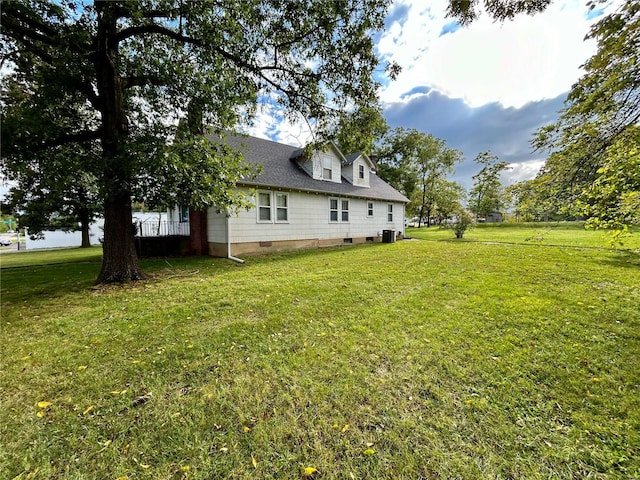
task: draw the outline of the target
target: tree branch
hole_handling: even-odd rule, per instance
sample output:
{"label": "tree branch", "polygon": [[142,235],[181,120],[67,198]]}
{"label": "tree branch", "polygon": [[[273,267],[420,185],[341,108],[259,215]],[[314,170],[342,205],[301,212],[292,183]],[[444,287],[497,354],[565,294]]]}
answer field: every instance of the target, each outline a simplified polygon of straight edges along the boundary
{"label": "tree branch", "polygon": [[160,86],[165,85],[165,82],[159,81],[158,77],[146,75],[142,75],[138,76],[133,76],[124,78],[122,83],[125,90],[133,87],[140,86],[151,85]]}
{"label": "tree branch", "polygon": [[13,38],[17,41],[23,43],[28,39],[33,42],[40,42],[46,45],[54,47],[61,47],[69,49],[79,53],[83,53],[87,51],[89,47],[88,45],[81,46],[73,42],[64,41],[60,36],[60,31],[49,25],[27,14],[16,6],[18,2],[3,2],[1,16],[2,20],[3,34]]}
{"label": "tree branch", "polygon": [[203,45],[202,40],[185,36],[168,28],[152,23],[152,24],[130,27],[122,30],[116,35],[115,39],[118,43],[132,37],[141,35],[152,34],[159,34],[170,38],[182,43],[198,45]]}
{"label": "tree branch", "polygon": [[97,130],[95,131],[86,131],[70,134],[63,135],[57,138],[45,141],[40,144],[36,149],[36,151],[44,150],[48,148],[60,146],[69,144],[74,143],[78,143],[93,140],[99,139],[101,135],[101,130]]}

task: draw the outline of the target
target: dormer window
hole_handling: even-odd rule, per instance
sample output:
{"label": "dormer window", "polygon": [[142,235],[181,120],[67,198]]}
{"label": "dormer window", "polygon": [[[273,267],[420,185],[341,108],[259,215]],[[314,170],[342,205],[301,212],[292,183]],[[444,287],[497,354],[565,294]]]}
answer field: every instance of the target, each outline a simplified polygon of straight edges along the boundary
{"label": "dormer window", "polygon": [[358,168],[358,178],[364,180],[365,176],[365,169],[364,165],[359,165]]}
{"label": "dormer window", "polygon": [[332,178],[332,160],[329,156],[324,156],[322,157],[323,161],[323,171],[322,178],[325,180],[331,180]]}

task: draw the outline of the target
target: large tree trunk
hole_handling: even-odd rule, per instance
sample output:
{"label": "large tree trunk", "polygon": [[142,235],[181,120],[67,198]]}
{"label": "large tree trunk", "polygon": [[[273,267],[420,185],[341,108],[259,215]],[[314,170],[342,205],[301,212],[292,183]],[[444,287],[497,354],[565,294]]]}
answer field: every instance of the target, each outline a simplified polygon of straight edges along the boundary
{"label": "large tree trunk", "polygon": [[139,267],[134,240],[134,227],[132,221],[132,212],[130,194],[124,191],[105,203],[105,212],[103,257],[102,268],[96,283],[126,282],[147,278]]}
{"label": "large tree trunk", "polygon": [[95,283],[108,283],[132,281],[146,278],[139,266],[134,241],[130,187],[132,180],[131,161],[126,150],[127,139],[129,132],[124,96],[123,82],[117,70],[119,62],[118,44],[114,40],[117,30],[117,19],[113,9],[119,5],[115,3],[95,2],[98,15],[97,48],[94,59],[97,87],[101,103],[102,123],[102,145],[103,181],[105,186],[104,235],[102,269]]}
{"label": "large tree trunk", "polygon": [[81,248],[87,248],[91,246],[90,239],[89,231],[90,223],[88,212],[84,209],[80,214],[81,236]]}

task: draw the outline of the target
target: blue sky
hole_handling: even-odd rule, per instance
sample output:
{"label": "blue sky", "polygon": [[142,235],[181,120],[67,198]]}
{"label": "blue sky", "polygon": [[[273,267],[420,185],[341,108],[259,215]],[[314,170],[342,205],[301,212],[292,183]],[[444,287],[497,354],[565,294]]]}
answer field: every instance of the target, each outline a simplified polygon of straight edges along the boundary
{"label": "blue sky", "polygon": [[[582,74],[581,66],[595,51],[595,42],[583,40],[592,24],[618,6],[615,2],[602,4],[595,10],[589,10],[585,0],[556,1],[543,13],[533,16],[522,15],[509,22],[497,23],[484,15],[470,26],[462,27],[445,15],[447,0],[395,0],[388,13],[384,30],[374,36],[377,51],[382,61],[395,61],[403,68],[397,80],[382,79],[381,97],[384,115],[391,127],[414,128],[446,140],[448,146],[462,150],[467,160],[457,167],[453,178],[467,188],[471,186],[471,178],[479,169],[472,160],[478,153],[488,150],[511,164],[512,170],[503,174],[503,183],[507,184],[534,177],[544,162],[545,154],[532,152],[530,142],[536,129],[555,121],[569,90]],[[304,125],[281,125],[274,129],[272,125],[268,137],[285,143],[302,144],[308,136]],[[267,137],[268,114],[259,119],[249,133]]]}

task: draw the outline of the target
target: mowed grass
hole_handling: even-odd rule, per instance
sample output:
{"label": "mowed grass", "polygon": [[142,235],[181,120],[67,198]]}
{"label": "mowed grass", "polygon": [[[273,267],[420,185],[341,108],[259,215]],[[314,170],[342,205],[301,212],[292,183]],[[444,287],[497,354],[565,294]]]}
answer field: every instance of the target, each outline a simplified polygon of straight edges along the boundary
{"label": "mowed grass", "polygon": [[[571,222],[511,223],[506,222],[502,223],[493,223],[477,224],[464,233],[464,241],[471,241],[514,243],[528,245],[534,245],[569,246],[595,248],[611,248],[611,234],[602,230],[586,230],[583,222]],[[452,236],[451,230],[433,226],[428,228],[424,226],[420,228],[408,228],[406,233],[409,237],[433,240],[450,240]],[[632,250],[640,248],[640,227],[632,227],[629,233],[620,239],[621,243],[613,244],[615,248],[623,250]]]}
{"label": "mowed grass", "polygon": [[144,261],[152,280],[132,285],[92,288],[100,262],[80,257],[82,263],[44,265],[8,268],[3,256],[0,390],[0,468],[3,478],[125,479],[166,478],[305,478],[339,479],[496,478],[638,478],[640,468],[640,255],[632,251],[499,243],[484,241],[416,240],[249,258],[243,266],[223,259],[197,258]]}

